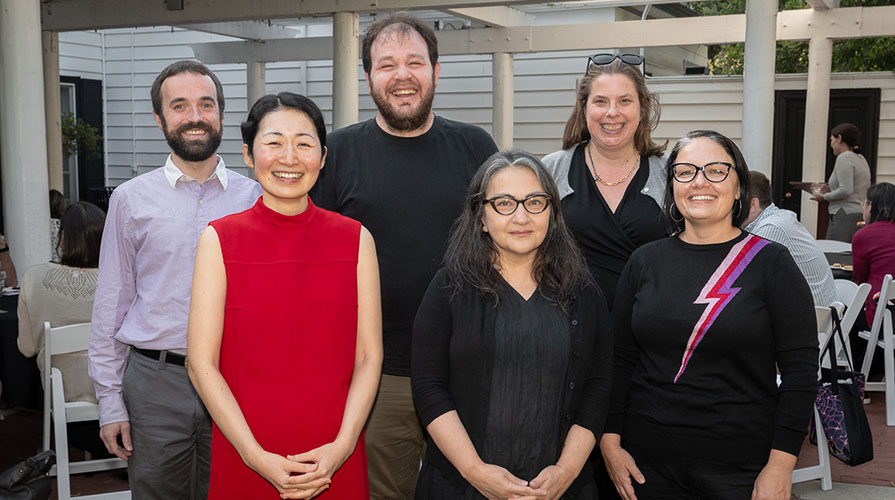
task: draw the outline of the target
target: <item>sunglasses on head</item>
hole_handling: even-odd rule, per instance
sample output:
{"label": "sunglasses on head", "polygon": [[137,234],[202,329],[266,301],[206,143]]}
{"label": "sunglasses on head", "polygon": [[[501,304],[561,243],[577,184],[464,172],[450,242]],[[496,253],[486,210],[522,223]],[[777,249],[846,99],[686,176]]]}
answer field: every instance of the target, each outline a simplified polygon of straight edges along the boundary
{"label": "sunglasses on head", "polygon": [[620,59],[623,63],[636,66],[641,64],[646,60],[643,56],[636,54],[619,54],[621,55],[606,53],[600,53],[589,56],[587,67],[589,68],[590,64],[601,65],[606,65],[611,63],[616,59]]}

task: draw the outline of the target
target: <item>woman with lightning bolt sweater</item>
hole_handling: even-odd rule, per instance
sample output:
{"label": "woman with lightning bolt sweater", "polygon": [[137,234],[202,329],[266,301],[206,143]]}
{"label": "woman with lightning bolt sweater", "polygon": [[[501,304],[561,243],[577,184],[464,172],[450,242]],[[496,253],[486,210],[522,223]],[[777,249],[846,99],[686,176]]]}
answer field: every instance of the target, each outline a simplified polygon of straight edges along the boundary
{"label": "woman with lightning bolt sweater", "polygon": [[[665,209],[676,230],[676,235],[646,245],[635,251],[620,278],[613,314],[616,332],[614,379],[610,412],[600,446],[615,486],[624,499],[790,499],[791,475],[812,414],[818,367],[817,329],[810,290],[786,248],[738,229],[748,212],[742,200],[750,200],[747,165],[735,143],[714,131],[693,131],[677,143],[670,156]],[[783,384],[775,384],[778,368]]]}

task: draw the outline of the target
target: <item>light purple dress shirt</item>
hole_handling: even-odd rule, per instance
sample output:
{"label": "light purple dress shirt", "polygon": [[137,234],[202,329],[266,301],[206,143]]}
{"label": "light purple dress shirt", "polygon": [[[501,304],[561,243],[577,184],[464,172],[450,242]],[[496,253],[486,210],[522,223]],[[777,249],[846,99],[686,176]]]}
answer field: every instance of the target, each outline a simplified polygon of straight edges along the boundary
{"label": "light purple dress shirt", "polygon": [[94,383],[100,410],[100,425],[129,420],[122,396],[122,382],[129,346],[149,349],[185,352],[192,277],[197,244],[201,232],[210,221],[250,208],[261,194],[259,183],[226,169],[220,157],[214,174],[202,184],[182,173],[173,163],[170,155],[165,166],[139,176],[118,186],[111,196],[101,246],[98,283],[95,298],[88,355],[88,372]]}

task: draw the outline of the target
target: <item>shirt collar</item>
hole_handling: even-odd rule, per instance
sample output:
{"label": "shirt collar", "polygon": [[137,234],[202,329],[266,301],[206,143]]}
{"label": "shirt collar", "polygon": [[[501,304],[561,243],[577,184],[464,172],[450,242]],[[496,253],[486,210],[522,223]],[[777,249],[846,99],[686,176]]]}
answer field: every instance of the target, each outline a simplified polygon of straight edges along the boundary
{"label": "shirt collar", "polygon": [[[178,181],[189,182],[198,180],[182,172],[172,161],[172,155],[169,155],[164,166],[164,172],[167,182],[174,190]],[[217,177],[224,191],[226,191],[228,184],[226,169],[223,159],[219,156],[217,156],[218,161],[215,170],[209,180],[213,177]]]}
{"label": "shirt collar", "polygon": [[775,214],[780,210],[775,204],[772,203],[762,211],[751,223],[746,226],[745,230],[751,232],[751,230],[759,226],[762,221]]}

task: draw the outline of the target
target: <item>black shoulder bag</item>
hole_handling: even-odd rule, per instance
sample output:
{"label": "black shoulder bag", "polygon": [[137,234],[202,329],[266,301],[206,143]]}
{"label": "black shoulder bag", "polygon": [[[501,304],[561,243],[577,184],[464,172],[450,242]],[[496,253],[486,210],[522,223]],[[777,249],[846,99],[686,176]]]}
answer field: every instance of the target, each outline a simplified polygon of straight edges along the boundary
{"label": "black shoulder bag", "polygon": [[51,450],[46,450],[13,466],[0,474],[0,500],[47,500],[50,494],[51,486],[51,480],[48,473],[56,461],[55,453]]}

